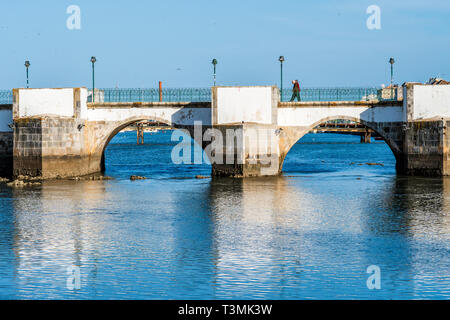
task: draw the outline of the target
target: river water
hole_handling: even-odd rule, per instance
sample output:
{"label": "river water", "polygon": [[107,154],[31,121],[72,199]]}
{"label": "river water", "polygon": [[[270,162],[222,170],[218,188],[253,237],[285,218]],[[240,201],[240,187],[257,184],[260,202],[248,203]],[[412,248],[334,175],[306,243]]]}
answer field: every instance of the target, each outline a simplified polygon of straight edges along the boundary
{"label": "river water", "polygon": [[[170,155],[175,142],[171,142],[171,133],[146,134],[146,145],[137,146],[134,131],[117,134],[106,150],[106,174],[115,179],[108,181],[61,181],[47,182],[38,187],[15,189],[0,185],[0,298],[6,299],[450,299],[450,179],[401,177],[395,175],[395,159],[384,142],[360,145],[359,137],[328,134],[309,134],[299,141],[287,156],[283,176],[269,178],[196,180],[195,175],[210,175],[210,165],[173,165]],[[368,290],[368,266],[380,267],[381,289]],[[140,181],[129,181],[130,175],[142,175],[152,179]],[[74,267],[79,267],[79,282],[73,282]],[[366,165],[370,162],[384,165]]]}

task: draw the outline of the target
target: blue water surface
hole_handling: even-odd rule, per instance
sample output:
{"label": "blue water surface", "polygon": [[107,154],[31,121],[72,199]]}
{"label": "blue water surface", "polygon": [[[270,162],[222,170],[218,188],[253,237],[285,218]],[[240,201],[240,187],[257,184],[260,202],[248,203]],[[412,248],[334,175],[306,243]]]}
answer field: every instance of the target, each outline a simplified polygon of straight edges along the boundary
{"label": "blue water surface", "polygon": [[[386,143],[359,144],[359,137],[333,134],[309,134],[299,141],[287,156],[281,177],[241,179],[194,179],[198,175],[210,176],[211,165],[172,164],[171,153],[176,142],[171,141],[171,131],[151,135],[146,132],[144,145],[137,146],[135,132],[118,133],[106,149],[106,175],[115,178],[109,181],[49,181],[38,187],[18,189],[0,185],[0,298],[6,299],[450,299],[450,178],[419,178],[396,176],[395,159]],[[381,269],[381,290],[369,290],[367,268],[374,265]],[[80,290],[71,290],[66,283],[72,279],[67,268],[80,267]],[[146,176],[148,180],[130,181],[130,175]]]}

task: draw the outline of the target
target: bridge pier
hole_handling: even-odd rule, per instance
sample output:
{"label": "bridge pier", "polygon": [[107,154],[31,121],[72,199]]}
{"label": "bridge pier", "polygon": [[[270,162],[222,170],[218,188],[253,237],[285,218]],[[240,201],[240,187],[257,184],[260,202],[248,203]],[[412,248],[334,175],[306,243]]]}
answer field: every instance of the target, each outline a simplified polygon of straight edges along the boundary
{"label": "bridge pier", "polygon": [[370,144],[371,142],[372,134],[370,130],[366,130],[365,132],[361,134],[361,143]]}
{"label": "bridge pier", "polygon": [[450,122],[446,120],[426,120],[424,121],[416,121],[410,122],[405,125],[403,152],[402,156],[397,161],[397,171],[401,174],[415,176],[446,176],[450,175],[450,144],[449,135],[447,132]]}
{"label": "bridge pier", "polygon": [[96,172],[100,172],[101,155],[97,153],[90,153],[87,147],[87,132],[83,130],[85,126],[84,122],[76,119],[66,118],[54,118],[47,117],[43,118],[24,118],[15,120],[14,139],[13,172],[14,176],[21,176],[41,177],[44,179],[62,178],[87,175]]}
{"label": "bridge pier", "polygon": [[219,132],[222,148],[216,148],[212,158],[212,176],[219,176],[244,177],[270,176],[279,174],[281,168],[280,163],[279,140],[280,131],[277,123],[279,95],[278,87],[213,87],[212,92],[212,128]]}
{"label": "bridge pier", "polygon": [[144,143],[144,133],[145,131],[142,123],[137,123],[136,126],[137,141],[137,145],[143,145]]}
{"label": "bridge pier", "polygon": [[87,129],[91,127],[86,120],[87,102],[87,88],[69,88],[65,89],[13,89],[14,100],[12,110],[14,125],[13,176],[22,176],[39,177],[43,179],[64,178],[86,175],[101,171],[101,155],[93,151],[92,141],[95,141],[95,132]]}
{"label": "bridge pier", "polygon": [[252,123],[246,123],[238,125],[224,125],[212,126],[221,133],[222,143],[223,148],[218,150],[216,148],[212,155],[212,176],[229,177],[248,177],[269,176],[278,175],[280,172],[279,133],[277,126]]}
{"label": "bridge pier", "polygon": [[450,85],[422,85],[415,83],[406,83],[404,86],[403,116],[404,114],[403,133],[403,142],[402,155],[397,162],[397,168],[399,173],[408,175],[429,176],[446,176],[450,175],[450,139],[448,129],[450,122]]}

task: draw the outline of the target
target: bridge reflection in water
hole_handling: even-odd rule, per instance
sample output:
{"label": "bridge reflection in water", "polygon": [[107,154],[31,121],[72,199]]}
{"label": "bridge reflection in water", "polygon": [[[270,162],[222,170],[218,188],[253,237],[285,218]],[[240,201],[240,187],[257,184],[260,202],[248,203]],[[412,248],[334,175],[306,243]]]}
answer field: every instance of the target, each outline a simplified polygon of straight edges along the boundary
{"label": "bridge reflection in water", "polygon": [[[256,179],[220,179],[202,181],[180,180],[143,181],[138,184],[124,181],[92,181],[73,183],[64,182],[44,183],[41,189],[11,191],[14,202],[2,210],[12,225],[12,230],[2,234],[1,246],[12,246],[14,275],[3,279],[4,286],[17,298],[247,298],[402,298],[425,297],[429,294],[450,294],[446,280],[435,282],[437,272],[448,272],[449,255],[436,256],[428,250],[442,251],[449,242],[450,222],[447,213],[450,209],[450,180],[441,178],[429,180],[397,177],[357,180],[348,178],[328,179],[326,185],[319,180],[297,177],[271,177]],[[365,288],[365,269],[372,264],[378,264],[383,270],[383,291],[372,292]],[[66,289],[67,266],[81,266],[82,288],[74,293]],[[367,192],[358,193],[363,187]]]}

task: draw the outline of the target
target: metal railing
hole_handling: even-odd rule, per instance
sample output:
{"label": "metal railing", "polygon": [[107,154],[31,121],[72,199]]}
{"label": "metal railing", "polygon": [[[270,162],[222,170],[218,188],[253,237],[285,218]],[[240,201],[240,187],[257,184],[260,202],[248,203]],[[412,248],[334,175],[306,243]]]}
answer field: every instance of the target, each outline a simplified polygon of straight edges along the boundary
{"label": "metal railing", "polygon": [[[96,101],[101,100],[105,102],[159,102],[161,97],[163,102],[211,102],[211,88],[163,88],[160,97],[160,92],[158,88],[142,89],[131,88],[133,89],[99,89],[99,94],[96,90]],[[101,99],[97,99],[98,95]]]}
{"label": "metal railing", "polygon": [[[380,100],[380,88],[303,88],[300,92],[301,101],[363,101]],[[293,89],[283,89],[282,98],[282,102],[289,102],[293,97]],[[299,101],[296,98],[295,101]]]}
{"label": "metal railing", "polygon": [[[95,102],[159,102],[161,97],[163,102],[211,102],[211,88],[163,88],[161,94],[158,88],[133,88],[129,89],[123,88],[107,88],[103,89],[96,89],[95,96]],[[300,93],[301,101],[353,101],[390,100],[381,97],[381,88],[302,88]],[[0,104],[12,104],[13,99],[12,90],[0,90]],[[283,89],[282,96],[282,102],[288,102],[292,99],[293,89]],[[88,102],[92,102],[92,89],[89,92]]]}
{"label": "metal railing", "polygon": [[0,104],[12,104],[13,102],[13,97],[12,90],[0,90]]}
{"label": "metal railing", "polygon": [[[301,101],[359,101],[380,100],[380,88],[303,88],[300,93]],[[102,101],[107,102],[155,102],[160,101],[160,94],[159,89],[99,89],[100,93],[96,93],[96,97],[100,95],[96,100],[98,102]],[[207,102],[211,101],[211,88],[167,88],[162,90],[161,96],[163,102],[179,102],[183,101],[202,102]],[[293,94],[293,89],[283,89],[283,102],[289,102]]]}

